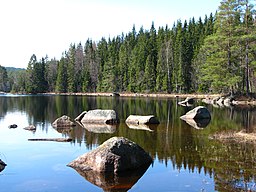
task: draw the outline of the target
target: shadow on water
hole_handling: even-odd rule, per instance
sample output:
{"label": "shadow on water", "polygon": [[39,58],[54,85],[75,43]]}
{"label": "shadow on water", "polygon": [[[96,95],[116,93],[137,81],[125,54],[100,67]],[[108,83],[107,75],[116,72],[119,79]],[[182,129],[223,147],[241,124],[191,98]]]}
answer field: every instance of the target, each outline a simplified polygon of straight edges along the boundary
{"label": "shadow on water", "polygon": [[[152,156],[154,160],[166,165],[169,169],[174,169],[179,170],[184,169],[193,172],[197,171],[200,173],[203,171],[214,178],[215,186],[215,190],[222,191],[245,191],[249,190],[256,191],[255,177],[256,175],[256,146],[252,143],[221,143],[217,141],[208,139],[210,135],[217,132],[228,131],[239,131],[243,129],[248,133],[256,132],[256,107],[251,107],[243,108],[239,107],[221,108],[206,105],[210,112],[212,117],[210,122],[184,122],[178,118],[183,115],[192,108],[182,107],[177,105],[178,99],[142,98],[102,97],[64,96],[31,96],[29,97],[0,97],[0,119],[5,117],[6,114],[15,111],[20,111],[28,114],[30,124],[43,124],[42,131],[47,131],[49,125],[57,118],[65,114],[74,119],[78,115],[83,111],[94,109],[113,109],[117,112],[120,119],[120,124],[116,127],[95,127],[95,125],[76,126],[75,128],[67,130],[58,130],[63,136],[73,138],[73,145],[85,145],[88,150],[92,149],[96,146],[101,144],[108,139],[114,136],[123,136],[135,142],[139,145]],[[79,172],[85,179],[107,191],[113,190],[120,185],[127,186],[127,190],[133,186],[144,173],[130,176],[120,177],[108,177],[100,175],[83,173]],[[156,127],[140,127],[138,128],[130,127],[124,123],[126,118],[131,114],[138,115],[155,115],[161,123]],[[201,102],[196,102],[194,106],[201,105]],[[204,128],[202,129],[195,129],[194,127]],[[174,166],[169,168],[170,165]]]}

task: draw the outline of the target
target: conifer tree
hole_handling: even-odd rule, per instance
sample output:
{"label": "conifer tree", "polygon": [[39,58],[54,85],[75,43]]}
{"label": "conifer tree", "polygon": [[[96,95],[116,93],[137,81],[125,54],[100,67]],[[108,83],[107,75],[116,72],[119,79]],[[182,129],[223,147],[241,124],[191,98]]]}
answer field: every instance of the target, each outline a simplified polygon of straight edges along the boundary
{"label": "conifer tree", "polygon": [[68,63],[67,68],[67,85],[68,83],[67,92],[73,93],[71,92],[76,92],[75,77],[75,55],[76,49],[75,44],[71,44],[69,50],[66,55]]}
{"label": "conifer tree", "polygon": [[56,92],[62,93],[66,93],[67,91],[67,86],[68,88],[67,81],[67,63],[65,58],[63,57],[62,57],[59,62],[58,67],[58,73],[56,83]]}
{"label": "conifer tree", "polygon": [[204,45],[201,50],[206,55],[206,59],[201,69],[201,79],[205,82],[210,85],[212,90],[219,91],[229,92],[233,93],[233,91],[239,89],[238,86],[239,82],[241,82],[241,74],[239,68],[239,59],[238,55],[236,51],[236,39],[238,35],[237,31],[235,30],[237,25],[239,25],[240,21],[240,14],[238,10],[239,5],[236,0],[223,0],[220,5],[215,24],[216,32],[213,36],[208,36],[205,41]]}
{"label": "conifer tree", "polygon": [[26,92],[30,93],[34,93],[36,92],[36,88],[34,83],[34,79],[35,77],[33,73],[34,73],[34,66],[36,65],[37,61],[36,55],[34,53],[31,57],[29,62],[28,65],[26,72],[27,75],[25,76],[27,77],[26,80]]}
{"label": "conifer tree", "polygon": [[6,68],[0,65],[0,91],[8,92],[9,90],[8,85],[7,87],[8,81],[8,77],[7,73]]}

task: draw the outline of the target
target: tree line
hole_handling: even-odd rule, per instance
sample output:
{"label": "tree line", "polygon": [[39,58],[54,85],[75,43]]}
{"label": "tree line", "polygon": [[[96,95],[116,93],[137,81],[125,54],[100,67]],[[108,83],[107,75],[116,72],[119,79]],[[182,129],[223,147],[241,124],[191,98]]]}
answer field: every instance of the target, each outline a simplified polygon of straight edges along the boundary
{"label": "tree line", "polygon": [[[84,45],[72,43],[59,60],[46,57],[39,60],[33,53],[25,70],[9,74],[4,80],[0,79],[0,90],[5,91],[32,93],[55,92],[140,92],[149,93],[153,92],[164,93],[189,93],[196,92],[229,93],[240,92],[247,93],[254,92],[256,88],[256,77],[255,73],[256,61],[256,34],[255,3],[248,0],[222,0],[217,12],[202,19],[201,16],[197,21],[193,18],[189,20],[175,22],[171,28],[167,26],[156,29],[153,21],[150,29],[146,30],[142,27],[137,31],[134,25],[130,32],[111,38],[102,38],[98,43],[89,38]],[[4,70],[2,66],[0,73]]]}

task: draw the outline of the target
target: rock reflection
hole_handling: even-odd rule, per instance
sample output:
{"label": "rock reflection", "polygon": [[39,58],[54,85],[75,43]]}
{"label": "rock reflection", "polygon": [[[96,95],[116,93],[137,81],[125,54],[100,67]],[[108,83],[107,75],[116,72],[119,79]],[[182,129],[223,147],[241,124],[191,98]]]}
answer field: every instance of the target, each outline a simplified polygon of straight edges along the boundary
{"label": "rock reflection", "polygon": [[73,128],[71,127],[68,127],[64,128],[53,128],[59,133],[66,134],[70,134],[72,132]]}
{"label": "rock reflection", "polygon": [[158,124],[153,124],[155,125],[151,124],[150,125],[144,124],[134,124],[126,123],[127,126],[131,129],[135,129],[148,131],[152,132],[153,131],[157,128]]}
{"label": "rock reflection", "polygon": [[116,174],[112,173],[102,173],[96,172],[92,170],[86,171],[75,169],[78,173],[88,181],[97,186],[101,188],[106,192],[126,192],[134,186],[137,182],[144,174],[148,168],[149,166],[136,170],[128,171],[121,173]]}
{"label": "rock reflection", "polygon": [[197,129],[202,129],[207,127],[211,120],[212,119],[209,118],[205,119],[181,119],[183,120],[188,124],[193,127]]}
{"label": "rock reflection", "polygon": [[89,131],[89,132],[98,133],[111,133],[109,134],[115,133],[117,126],[118,125],[102,124],[93,124],[83,123],[79,123],[81,127],[82,127]]}

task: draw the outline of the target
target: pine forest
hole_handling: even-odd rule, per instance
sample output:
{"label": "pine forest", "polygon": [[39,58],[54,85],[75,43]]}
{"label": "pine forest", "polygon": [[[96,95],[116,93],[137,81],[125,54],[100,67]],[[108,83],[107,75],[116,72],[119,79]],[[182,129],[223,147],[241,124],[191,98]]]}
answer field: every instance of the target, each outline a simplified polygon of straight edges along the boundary
{"label": "pine forest", "polygon": [[94,92],[167,93],[240,93],[248,94],[256,92],[256,32],[255,1],[245,0],[222,0],[217,12],[207,15],[203,18],[192,18],[188,21],[177,20],[171,27],[167,25],[156,29],[153,21],[150,29],[144,29],[142,25],[138,30],[134,25],[130,32],[108,39],[103,37],[98,42],[88,38],[84,45],[71,43],[60,59],[44,57],[39,59],[33,54],[28,62],[27,69],[21,70],[11,70],[0,66],[0,91],[20,93],[37,93],[54,92],[61,93]]}

